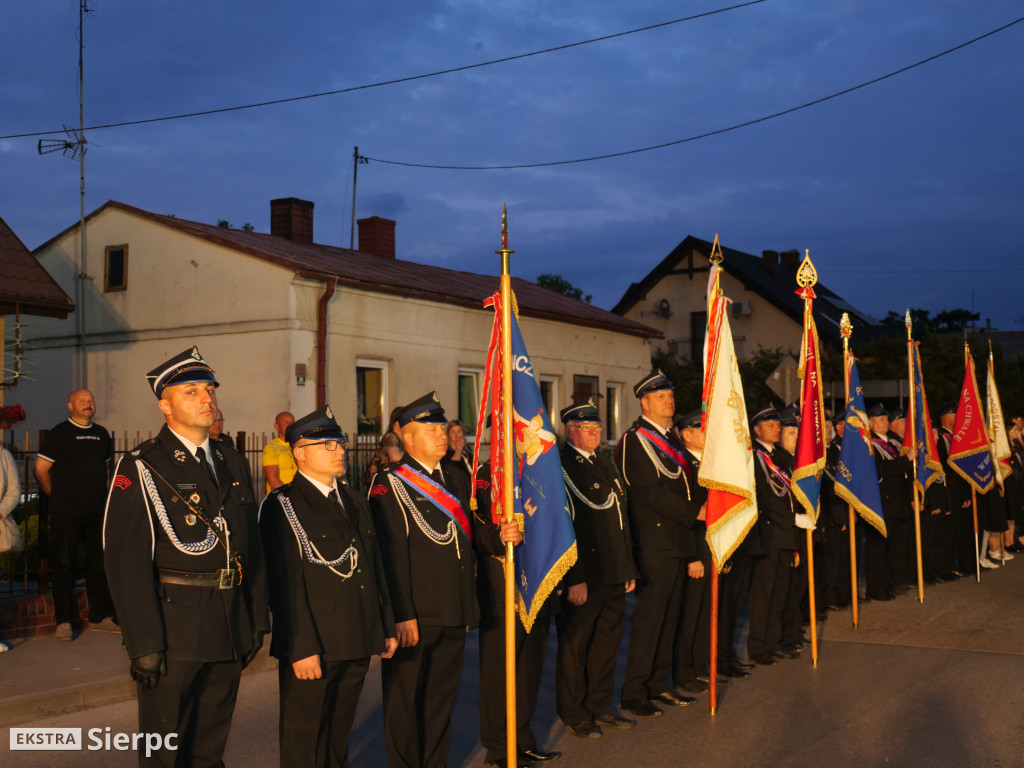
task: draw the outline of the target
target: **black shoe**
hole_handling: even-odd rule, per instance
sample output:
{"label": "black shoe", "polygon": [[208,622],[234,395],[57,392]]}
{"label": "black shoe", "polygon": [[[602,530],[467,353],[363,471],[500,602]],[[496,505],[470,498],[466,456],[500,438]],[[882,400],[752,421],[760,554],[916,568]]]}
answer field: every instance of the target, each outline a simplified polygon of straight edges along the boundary
{"label": "black shoe", "polygon": [[876,601],[891,601],[895,598],[895,594],[891,592],[883,592],[885,593],[875,594],[872,595],[867,599],[863,602]]}
{"label": "black shoe", "polygon": [[776,665],[778,662],[774,655],[770,653],[752,657],[754,662],[759,665],[768,666]]}
{"label": "black shoe", "polygon": [[732,665],[742,670],[751,670],[755,668],[757,664],[751,663],[746,663],[737,661]]}
{"label": "black shoe", "polygon": [[816,617],[818,621],[824,621],[828,619],[828,608],[826,610],[816,613]]}
{"label": "black shoe", "polygon": [[781,648],[780,650],[775,652],[776,657],[780,655],[786,658],[793,659],[801,658],[801,652],[803,645],[799,643],[796,644],[788,645]]}
{"label": "black shoe", "polygon": [[938,576],[940,581],[948,582],[952,582],[960,579],[961,575],[956,571],[950,571],[952,572],[943,573]]}
{"label": "black shoe", "polygon": [[680,696],[668,691],[663,691],[653,696],[652,700],[671,706],[677,706],[679,707],[686,706],[697,701],[697,699],[689,696]]}
{"label": "black shoe", "polygon": [[619,716],[613,713],[610,713],[594,719],[598,724],[617,729],[631,729],[637,725],[637,721]]}
{"label": "black shoe", "polygon": [[734,678],[746,678],[751,676],[750,672],[735,665],[722,669],[721,674],[727,677]]}
{"label": "black shoe", "polygon": [[709,682],[700,680],[695,678],[676,685],[681,689],[693,693],[701,693],[706,692],[709,688]]}
{"label": "black shoe", "polygon": [[520,760],[539,762],[545,762],[559,759],[563,754],[558,751],[546,751],[535,748],[524,749],[519,752],[519,756]]}
{"label": "black shoe", "polygon": [[649,718],[657,717],[663,714],[662,710],[648,700],[624,700],[620,702],[620,709],[627,713],[638,717]]}
{"label": "black shoe", "polygon": [[851,604],[851,600],[844,600],[839,602],[830,609],[835,610],[844,610],[850,608]]}
{"label": "black shoe", "polygon": [[591,721],[587,721],[571,725],[567,724],[566,729],[569,733],[580,738],[591,739],[597,739],[602,737],[603,733],[600,727]]}

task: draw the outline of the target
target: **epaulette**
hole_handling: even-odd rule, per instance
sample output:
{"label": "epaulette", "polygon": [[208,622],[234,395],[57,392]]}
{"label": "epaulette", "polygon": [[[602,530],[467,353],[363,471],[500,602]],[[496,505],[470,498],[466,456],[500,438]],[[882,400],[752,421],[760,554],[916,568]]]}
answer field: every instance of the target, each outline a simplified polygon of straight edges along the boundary
{"label": "epaulette", "polygon": [[127,454],[133,458],[137,458],[145,455],[156,447],[159,443],[159,437],[153,437],[140,444]]}

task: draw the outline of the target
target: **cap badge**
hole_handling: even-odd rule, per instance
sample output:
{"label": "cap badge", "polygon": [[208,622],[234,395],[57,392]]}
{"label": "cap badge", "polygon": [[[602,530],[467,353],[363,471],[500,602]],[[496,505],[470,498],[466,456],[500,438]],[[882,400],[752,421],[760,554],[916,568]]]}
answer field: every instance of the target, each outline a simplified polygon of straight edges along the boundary
{"label": "cap badge", "polygon": [[438,396],[437,395],[435,390],[433,393],[432,391],[432,398],[434,402],[439,402]]}
{"label": "cap badge", "polygon": [[202,361],[202,359],[197,346],[194,345],[191,352],[191,357],[197,361]]}
{"label": "cap badge", "polygon": [[327,417],[328,418],[332,419],[334,418],[333,414],[329,405],[327,406],[326,407],[325,413]]}

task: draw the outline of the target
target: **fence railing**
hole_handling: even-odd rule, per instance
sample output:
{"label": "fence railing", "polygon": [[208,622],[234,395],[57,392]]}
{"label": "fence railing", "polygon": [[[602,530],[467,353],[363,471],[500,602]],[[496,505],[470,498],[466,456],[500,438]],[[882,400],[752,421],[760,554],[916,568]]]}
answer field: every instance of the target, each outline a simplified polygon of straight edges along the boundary
{"label": "fence railing", "polygon": [[[3,445],[14,457],[21,488],[21,501],[13,514],[21,530],[24,546],[21,552],[0,554],[0,600],[47,593],[50,578],[49,555],[49,522],[48,497],[40,493],[33,469],[45,430],[34,437],[26,431],[19,435],[9,430],[3,433],[7,440]],[[262,465],[263,447],[272,440],[273,434],[241,432],[229,438],[249,463],[256,498],[262,499],[265,494],[266,483]],[[346,457],[346,480],[358,492],[365,494],[367,489],[362,477],[372,459],[380,439],[378,435],[358,435],[350,442]],[[121,456],[154,434],[138,432],[133,434],[112,432],[113,458],[110,466],[111,472]],[[84,563],[78,563],[76,577],[85,575]]]}

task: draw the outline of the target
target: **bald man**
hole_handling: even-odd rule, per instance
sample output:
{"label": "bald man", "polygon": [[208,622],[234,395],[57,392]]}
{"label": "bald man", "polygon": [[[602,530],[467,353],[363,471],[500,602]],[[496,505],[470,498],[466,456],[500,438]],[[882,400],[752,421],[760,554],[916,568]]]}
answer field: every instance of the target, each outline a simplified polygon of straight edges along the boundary
{"label": "bald man", "polygon": [[48,496],[52,535],[53,592],[57,639],[72,641],[75,609],[73,602],[74,564],[79,542],[84,540],[86,556],[89,629],[120,634],[108,592],[103,560],[102,537],[103,513],[109,482],[108,464],[112,456],[112,444],[108,430],[93,422],[96,406],[93,394],[85,389],[70,393],[67,404],[69,418],[57,425],[44,436],[34,468],[39,487]]}

